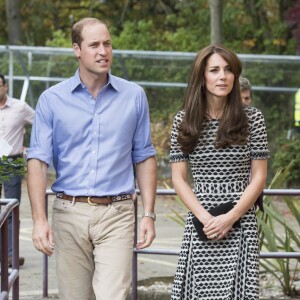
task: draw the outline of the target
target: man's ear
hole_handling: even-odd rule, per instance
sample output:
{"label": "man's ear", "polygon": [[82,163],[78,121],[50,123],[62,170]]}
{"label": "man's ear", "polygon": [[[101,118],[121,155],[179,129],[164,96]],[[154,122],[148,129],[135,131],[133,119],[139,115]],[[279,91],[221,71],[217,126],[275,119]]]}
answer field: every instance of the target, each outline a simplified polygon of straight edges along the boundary
{"label": "man's ear", "polygon": [[73,51],[74,55],[78,58],[80,58],[80,48],[78,44],[76,43],[74,43],[73,46]]}

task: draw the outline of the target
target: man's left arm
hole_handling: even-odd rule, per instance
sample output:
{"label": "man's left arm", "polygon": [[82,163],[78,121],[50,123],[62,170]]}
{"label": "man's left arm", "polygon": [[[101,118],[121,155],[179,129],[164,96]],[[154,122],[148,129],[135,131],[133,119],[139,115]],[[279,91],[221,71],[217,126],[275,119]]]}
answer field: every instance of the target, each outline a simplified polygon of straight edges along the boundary
{"label": "man's left arm", "polygon": [[32,125],[34,120],[35,114],[35,113],[34,109],[30,107],[27,103],[24,103],[24,116],[25,124],[30,125]]}
{"label": "man's left arm", "polygon": [[[151,156],[145,160],[140,162],[136,164],[136,173],[138,184],[140,191],[143,203],[144,213],[141,221],[139,233],[139,238],[136,246],[139,250],[150,246],[156,235],[155,232],[154,218],[150,216],[154,213],[155,202],[157,183],[157,167],[156,160],[155,156]],[[145,212],[147,216],[144,216]]]}

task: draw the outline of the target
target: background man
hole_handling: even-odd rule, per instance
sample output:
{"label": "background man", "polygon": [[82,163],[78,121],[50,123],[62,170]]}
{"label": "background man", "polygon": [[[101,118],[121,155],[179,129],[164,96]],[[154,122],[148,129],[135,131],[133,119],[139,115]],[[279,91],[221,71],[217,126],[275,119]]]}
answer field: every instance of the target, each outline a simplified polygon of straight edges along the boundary
{"label": "background man", "polygon": [[[112,48],[110,34],[105,23],[95,18],[85,18],[74,24],[72,30],[73,51],[79,62],[79,67],[74,76],[46,90],[40,97],[36,110],[36,116],[32,132],[30,149],[28,155],[28,187],[34,224],[33,233],[33,243],[37,249],[51,256],[55,250],[59,294],[61,300],[89,300],[94,298],[104,300],[125,300],[131,284],[131,267],[134,231],[134,210],[133,197],[135,192],[134,179],[134,166],[144,206],[144,213],[140,226],[138,248],[148,247],[155,237],[154,219],[154,204],[156,192],[156,152],[151,141],[149,110],[146,95],[141,87],[109,73],[112,63]],[[45,196],[47,168],[52,159],[58,176],[51,189],[57,194],[53,207],[52,228],[48,223],[45,213]]]}
{"label": "background man", "polygon": [[[250,82],[246,77],[240,76],[239,78],[241,97],[241,101],[242,99],[243,104],[250,107],[252,104],[252,88]],[[263,191],[259,196],[255,203],[256,206],[263,212],[264,212],[263,203]]]}
{"label": "background man", "polygon": [[[6,145],[11,149],[7,156],[13,159],[23,157],[24,129],[26,125],[30,125],[33,123],[34,115],[34,110],[27,104],[17,99],[12,98],[7,95],[8,87],[4,75],[0,73],[0,141]],[[11,176],[9,180],[2,183],[4,190],[4,198],[16,198],[20,203],[21,197],[22,176],[16,175],[18,176]],[[8,252],[9,260],[8,262],[10,268],[12,264],[12,215],[10,213],[8,227]],[[19,265],[24,265],[24,257],[20,257],[19,261]],[[0,186],[0,196],[1,194],[1,184]]]}
{"label": "background man", "polygon": [[252,90],[251,85],[248,79],[244,77],[240,76],[239,80],[240,84],[241,98],[243,103],[247,106],[251,106],[252,102]]}

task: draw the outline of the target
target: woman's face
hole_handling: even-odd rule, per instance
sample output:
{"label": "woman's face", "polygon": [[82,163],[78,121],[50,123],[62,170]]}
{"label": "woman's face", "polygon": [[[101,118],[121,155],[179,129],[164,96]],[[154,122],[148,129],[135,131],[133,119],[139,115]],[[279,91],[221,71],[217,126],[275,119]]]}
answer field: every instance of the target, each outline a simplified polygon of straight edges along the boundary
{"label": "woman's face", "polygon": [[233,87],[233,83],[235,77],[230,68],[229,64],[219,55],[219,54],[215,53],[208,58],[204,73],[205,77],[206,94],[207,98],[212,97],[222,97],[220,98],[226,97],[231,91]]}

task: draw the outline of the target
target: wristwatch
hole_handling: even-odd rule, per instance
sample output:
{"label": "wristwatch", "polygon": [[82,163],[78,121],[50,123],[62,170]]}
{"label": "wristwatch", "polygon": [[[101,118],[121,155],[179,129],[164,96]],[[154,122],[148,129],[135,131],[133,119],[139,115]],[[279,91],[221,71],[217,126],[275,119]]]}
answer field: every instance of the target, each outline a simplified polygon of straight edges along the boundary
{"label": "wristwatch", "polygon": [[152,218],[155,222],[156,218],[156,214],[151,212],[146,212],[148,211],[144,212],[142,218],[147,217],[149,217]]}

